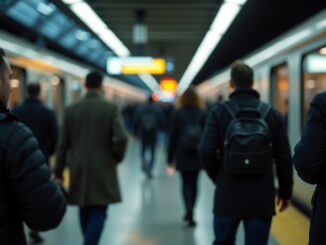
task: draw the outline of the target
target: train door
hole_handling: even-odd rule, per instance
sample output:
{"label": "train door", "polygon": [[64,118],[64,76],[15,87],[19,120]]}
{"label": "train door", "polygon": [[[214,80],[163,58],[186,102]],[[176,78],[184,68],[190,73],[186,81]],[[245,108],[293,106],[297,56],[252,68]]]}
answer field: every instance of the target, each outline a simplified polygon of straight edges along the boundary
{"label": "train door", "polygon": [[310,104],[316,94],[322,92],[326,90],[326,46],[307,54],[303,58],[303,84],[302,89],[303,93],[302,114],[302,127],[307,120],[308,113],[310,106]]}
{"label": "train door", "polygon": [[288,101],[289,95],[289,73],[287,64],[282,64],[272,69],[272,77],[271,82],[272,80],[271,86],[272,86],[271,90],[272,94],[271,93],[272,104],[274,108],[280,112],[284,120],[284,124],[287,131],[288,125],[288,117],[289,99]]}
{"label": "train door", "polygon": [[15,66],[11,65],[12,73],[12,79],[10,80],[11,88],[11,92],[10,97],[8,102],[8,106],[11,110],[12,109],[22,103],[25,97],[26,83],[26,70],[22,68]]}

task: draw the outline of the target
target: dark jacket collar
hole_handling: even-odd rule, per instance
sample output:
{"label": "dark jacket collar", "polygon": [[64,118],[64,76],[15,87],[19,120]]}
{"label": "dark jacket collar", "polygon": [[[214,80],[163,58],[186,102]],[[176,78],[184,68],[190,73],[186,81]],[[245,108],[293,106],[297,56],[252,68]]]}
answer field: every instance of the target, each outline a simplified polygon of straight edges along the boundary
{"label": "dark jacket collar", "polygon": [[88,90],[85,96],[87,98],[100,98],[104,96],[96,90]]}
{"label": "dark jacket collar", "polygon": [[25,98],[25,103],[32,103],[41,104],[41,101],[36,97],[30,97],[26,99]]}
{"label": "dark jacket collar", "polygon": [[251,97],[251,98],[253,97],[257,99],[261,98],[260,97],[259,93],[255,90],[251,88],[239,88],[234,91],[234,92],[230,94],[229,98],[232,99],[235,97],[239,97],[237,96],[244,97]]}

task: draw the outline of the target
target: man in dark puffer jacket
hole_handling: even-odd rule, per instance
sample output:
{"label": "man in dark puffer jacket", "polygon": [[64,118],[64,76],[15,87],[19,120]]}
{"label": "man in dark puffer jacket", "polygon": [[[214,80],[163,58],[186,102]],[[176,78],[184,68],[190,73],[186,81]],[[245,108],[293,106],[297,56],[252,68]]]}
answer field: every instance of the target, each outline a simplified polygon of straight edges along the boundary
{"label": "man in dark puffer jacket", "polygon": [[6,105],[9,97],[10,87],[11,68],[6,58],[0,55],[0,245],[25,245],[26,241],[23,230],[23,221],[33,230],[42,231],[54,228],[59,225],[65,212],[66,204],[63,196],[57,185],[50,179],[51,175],[43,155],[35,138],[30,130],[22,124],[17,122],[15,117],[6,110]]}

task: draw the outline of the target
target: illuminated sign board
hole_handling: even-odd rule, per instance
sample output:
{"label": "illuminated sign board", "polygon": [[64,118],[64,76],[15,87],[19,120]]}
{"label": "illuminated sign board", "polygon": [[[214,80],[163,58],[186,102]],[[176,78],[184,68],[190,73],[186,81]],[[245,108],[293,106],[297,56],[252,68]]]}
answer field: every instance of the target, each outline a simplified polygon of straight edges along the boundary
{"label": "illuminated sign board", "polygon": [[176,80],[170,77],[165,77],[161,79],[160,83],[160,87],[162,91],[169,92],[176,92],[178,84]]}
{"label": "illuminated sign board", "polygon": [[125,57],[121,58],[117,57],[110,57],[107,62],[107,73],[114,75],[119,75],[146,74],[161,75],[173,71],[173,62],[171,66],[171,60],[167,60],[162,58],[142,57]]}

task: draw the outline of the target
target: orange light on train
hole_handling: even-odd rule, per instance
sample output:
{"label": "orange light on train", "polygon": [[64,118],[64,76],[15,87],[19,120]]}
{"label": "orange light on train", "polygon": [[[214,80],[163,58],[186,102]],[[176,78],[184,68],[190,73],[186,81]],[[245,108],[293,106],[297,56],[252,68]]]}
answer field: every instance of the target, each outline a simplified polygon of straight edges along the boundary
{"label": "orange light on train", "polygon": [[167,92],[172,92],[172,93],[176,92],[178,83],[177,82],[176,80],[170,77],[165,77],[161,79],[160,83],[160,87],[162,91]]}

